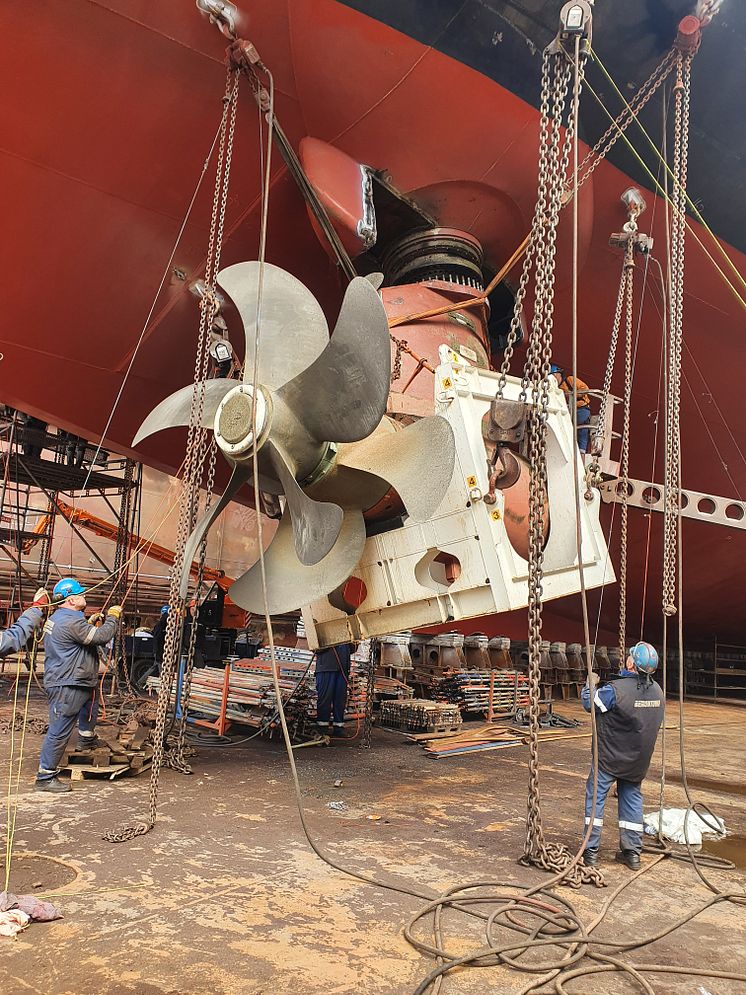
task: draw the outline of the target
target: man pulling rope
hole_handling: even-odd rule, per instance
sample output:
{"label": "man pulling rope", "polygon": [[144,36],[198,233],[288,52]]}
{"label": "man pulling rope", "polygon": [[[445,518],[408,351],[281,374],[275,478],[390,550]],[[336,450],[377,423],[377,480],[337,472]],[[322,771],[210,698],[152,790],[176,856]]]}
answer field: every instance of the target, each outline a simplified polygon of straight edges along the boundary
{"label": "man pulling rope", "polygon": [[87,619],[83,612],[86,606],[85,588],[74,578],[64,578],[53,589],[53,599],[59,606],[44,628],[45,642],[44,684],[49,700],[49,727],[42,746],[35,790],[56,793],[71,791],[71,784],[58,780],[58,767],[71,733],[77,721],[79,733],[78,748],[88,749],[97,744],[95,732],[98,707],[96,693],[99,669],[98,647],[107,644],[116,635],[122,610],[117,604],[108,608],[105,621],[97,628],[98,615]]}

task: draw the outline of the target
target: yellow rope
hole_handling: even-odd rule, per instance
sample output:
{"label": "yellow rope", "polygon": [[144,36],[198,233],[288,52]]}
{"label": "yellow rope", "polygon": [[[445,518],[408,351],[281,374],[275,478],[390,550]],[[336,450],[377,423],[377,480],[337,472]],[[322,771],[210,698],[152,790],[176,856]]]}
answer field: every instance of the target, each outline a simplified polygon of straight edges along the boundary
{"label": "yellow rope", "polygon": [[5,890],[7,890],[7,884],[9,876],[9,857],[11,845],[11,819],[10,815],[11,809],[13,763],[15,744],[15,720],[17,704],[18,688],[20,677],[20,655],[16,655],[17,668],[16,679],[14,687],[13,709],[11,722],[10,739],[10,755],[8,781],[6,809],[6,845],[5,868]]}
{"label": "yellow rope", "polygon": [[[613,80],[595,52],[591,49],[591,54],[631,114],[641,131],[668,173],[672,177],[671,171],[661,153]],[[687,195],[687,202],[699,222],[709,234],[717,248],[742,285],[746,290],[746,280],[724,248],[695,205]],[[746,310],[746,303],[697,234],[688,218],[684,219],[690,232],[741,305]],[[616,125],[617,129],[635,157],[653,182],[656,188],[673,210],[677,210],[667,193],[624,132]],[[604,112],[615,125],[615,119],[603,101],[586,79],[585,83]]]}
{"label": "yellow rope", "polygon": [[24,756],[25,738],[29,707],[31,682],[39,639],[35,633],[33,651],[29,671],[24,704],[23,719],[15,785],[15,804],[13,804],[13,767],[15,759],[15,720],[17,712],[18,694],[21,672],[20,654],[17,655],[17,670],[14,690],[8,782],[6,813],[6,845],[4,890],[8,890],[11,866],[12,853],[15,831],[22,764]]}

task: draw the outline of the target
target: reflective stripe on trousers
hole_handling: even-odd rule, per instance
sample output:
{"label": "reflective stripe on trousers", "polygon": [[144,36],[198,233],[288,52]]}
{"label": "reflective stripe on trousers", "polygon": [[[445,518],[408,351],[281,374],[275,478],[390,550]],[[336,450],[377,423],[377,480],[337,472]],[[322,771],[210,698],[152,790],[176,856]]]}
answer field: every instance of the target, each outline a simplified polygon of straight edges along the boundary
{"label": "reflective stripe on trousers", "polygon": [[[606,798],[613,784],[617,782],[618,792],[618,818],[620,845],[621,850],[631,851],[639,854],[642,850],[643,818],[643,801],[640,783],[616,778],[599,768],[595,812],[593,816],[593,827],[587,845],[587,849],[597,849],[600,843]],[[585,817],[585,828],[591,820],[591,808],[593,796],[593,770],[591,769],[586,786]]]}

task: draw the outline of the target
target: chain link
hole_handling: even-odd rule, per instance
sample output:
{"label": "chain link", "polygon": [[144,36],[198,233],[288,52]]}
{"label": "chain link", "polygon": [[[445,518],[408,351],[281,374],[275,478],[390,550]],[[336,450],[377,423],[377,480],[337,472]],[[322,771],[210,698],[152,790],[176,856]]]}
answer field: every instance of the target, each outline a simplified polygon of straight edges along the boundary
{"label": "chain link", "polygon": [[605,441],[606,418],[614,371],[622,311],[624,305],[626,290],[626,263],[629,246],[628,242],[622,270],[617,297],[606,369],[599,408],[597,427],[593,434],[591,449],[595,456],[601,455]]}
{"label": "chain link", "polygon": [[363,730],[360,747],[364,749],[370,749],[373,720],[373,702],[375,691],[375,674],[380,658],[381,649],[379,640],[370,639],[369,654],[367,665],[366,697]]}
{"label": "chain link", "polygon": [[[209,331],[218,305],[215,289],[215,279],[219,270],[233,148],[240,75],[239,69],[228,66],[219,137],[215,187],[205,269],[205,291],[201,299],[192,395],[176,538],[169,593],[169,608],[160,678],[160,685],[153,741],[153,752],[147,821],[105,834],[104,839],[113,842],[123,842],[147,833],[156,822],[159,779],[166,749],[166,723],[170,709],[173,686],[180,659],[186,600],[181,597],[180,590],[187,539],[194,527],[199,509],[200,486],[207,451],[208,431],[202,427],[207,372],[209,367]],[[194,648],[190,639],[192,659]],[[191,631],[196,635],[196,624]]]}
{"label": "chain link", "polygon": [[[579,168],[578,190],[589,179],[597,167],[606,157],[619,139],[669,76],[675,64],[676,50],[671,48],[634,96],[584,158]],[[514,301],[514,309],[503,355],[497,391],[497,396],[502,398],[521,327],[521,320],[530,277],[534,262],[534,244],[541,239],[543,230],[549,222],[545,215],[540,212],[538,199],[533,218],[529,242],[524,258],[522,271]],[[545,89],[544,73],[549,69],[544,63],[542,73],[542,100],[540,104],[541,128],[547,115],[549,94]],[[566,183],[561,208],[569,202],[570,184]],[[566,146],[568,156],[571,143]],[[565,164],[565,174],[567,170],[567,158]]]}
{"label": "chain link", "polygon": [[620,469],[621,497],[619,591],[619,644],[620,660],[626,660],[628,535],[629,462],[630,442],[630,423],[632,380],[633,310],[634,276],[634,234],[630,234],[625,251],[623,277],[625,308],[625,350],[622,441]]}
{"label": "chain link", "polygon": [[684,261],[686,218],[690,96],[692,55],[679,52],[676,64],[674,146],[671,240],[668,371],[668,386],[666,402],[666,418],[664,494],[663,610],[667,617],[677,613],[677,598],[678,519],[680,503],[680,406],[683,317]]}
{"label": "chain link", "polygon": [[393,383],[400,379],[402,368],[402,351],[408,348],[408,341],[396,338],[393,334],[389,333],[391,341],[395,344],[395,352],[390,379],[390,383]]}
{"label": "chain link", "polygon": [[[517,329],[516,320],[533,267],[535,290],[534,311],[521,388],[521,399],[528,403],[529,513],[528,606],[529,666],[529,730],[528,792],[525,849],[520,862],[556,872],[567,871],[563,878],[565,884],[576,887],[587,881],[603,886],[603,878],[598,870],[577,863],[568,871],[574,857],[565,846],[547,841],[543,829],[539,775],[539,721],[540,717],[543,567],[547,490],[546,452],[554,305],[554,293],[557,227],[562,204],[570,153],[577,124],[573,111],[569,112],[563,140],[561,128],[573,66],[562,49],[553,44],[543,55],[538,189],[529,250],[525,261],[512,325],[497,394],[502,396]],[[578,59],[578,89],[582,87],[586,53],[580,53]]]}
{"label": "chain link", "polygon": [[597,167],[607,156],[616,143],[669,76],[675,64],[677,51],[672,47],[631,99],[609,126],[604,134],[588,152],[580,164],[578,184],[579,189],[589,179]]}
{"label": "chain link", "polygon": [[[164,763],[172,769],[186,775],[193,773],[191,766],[187,761],[186,748],[186,737],[188,713],[198,630],[198,613],[194,614],[191,622],[188,645],[184,665],[179,703],[181,716],[175,742],[165,755]],[[213,493],[217,451],[217,444],[212,433],[208,454],[208,478],[206,488],[205,511],[209,508]],[[202,586],[207,548],[208,537],[206,533],[199,547],[198,568],[195,590],[197,595]]]}

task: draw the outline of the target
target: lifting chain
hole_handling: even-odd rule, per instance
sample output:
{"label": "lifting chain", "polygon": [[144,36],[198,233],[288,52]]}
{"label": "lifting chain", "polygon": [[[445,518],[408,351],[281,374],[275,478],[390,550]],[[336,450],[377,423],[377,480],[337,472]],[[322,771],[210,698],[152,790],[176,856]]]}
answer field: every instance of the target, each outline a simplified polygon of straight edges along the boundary
{"label": "lifting chain", "polygon": [[627,103],[602,136],[588,152],[579,166],[578,187],[582,187],[591,176],[597,167],[607,156],[616,143],[669,76],[676,62],[677,49],[671,48],[637,91],[632,100]]}
{"label": "lifting chain", "polygon": [[[677,51],[672,47],[602,136],[588,152],[579,167],[578,189],[583,186],[598,166],[607,156],[616,143],[669,76],[676,62]],[[497,396],[502,398],[513,355],[521,328],[521,318],[533,263],[534,245],[541,237],[548,219],[538,211],[538,200],[521,274],[515,297],[514,311],[509,330],[500,370]],[[570,184],[566,182],[560,207],[566,206],[571,200]],[[565,173],[569,159],[565,158]]]}
{"label": "lifting chain", "polygon": [[605,433],[606,419],[616,357],[621,318],[625,300],[627,284],[627,265],[631,247],[631,238],[627,243],[616,303],[607,363],[599,408],[597,427],[593,433],[591,449],[594,455],[598,456],[602,453],[605,441]]}
{"label": "lifting chain", "polygon": [[389,333],[391,341],[395,346],[395,352],[390,379],[391,384],[400,379],[402,368],[402,352],[408,348],[408,343],[404,340],[396,338],[393,334]]}
{"label": "lifting chain", "polygon": [[186,604],[180,593],[181,580],[187,539],[195,524],[199,503],[200,486],[208,447],[208,430],[202,427],[207,372],[209,367],[209,331],[218,306],[215,290],[215,282],[220,264],[233,147],[240,76],[240,70],[228,65],[218,146],[216,178],[204,279],[205,290],[200,302],[200,315],[194,373],[194,381],[187,438],[175,549],[169,592],[169,610],[165,636],[156,719],[153,737],[153,752],[147,821],[105,834],[104,839],[111,842],[123,842],[147,833],[156,822],[159,777],[164,758],[167,720],[170,709],[174,680],[181,656],[181,646]]}
{"label": "lifting chain", "polygon": [[369,652],[367,664],[366,698],[363,728],[360,746],[365,749],[370,749],[373,720],[373,708],[375,689],[375,674],[380,661],[381,645],[379,640],[370,639]]}
{"label": "lifting chain", "polygon": [[[528,428],[530,473],[529,478],[529,560],[528,567],[529,715],[530,720],[526,841],[521,863],[556,872],[566,871],[574,857],[564,845],[547,842],[543,830],[539,776],[539,724],[540,714],[544,520],[547,487],[546,452],[553,322],[556,237],[576,123],[573,111],[569,112],[563,140],[562,127],[573,64],[559,45],[555,42],[543,54],[538,189],[530,249],[526,259],[509,338],[510,355],[515,342],[516,322],[528,282],[530,268],[533,263],[535,288],[534,314],[521,389],[521,399],[529,404]],[[602,887],[603,879],[598,869],[576,864],[563,876],[563,883],[576,887],[589,880]],[[582,85],[586,54],[576,45],[578,88]],[[502,396],[510,356],[506,348],[508,364],[504,360],[498,395]]]}
{"label": "lifting chain", "polygon": [[[203,582],[208,537],[206,533],[199,547],[198,569],[195,587],[196,610],[190,626],[189,639],[185,660],[179,698],[179,704],[181,716],[175,742],[165,755],[164,762],[170,768],[187,775],[192,773],[191,765],[187,761],[186,732],[190,697],[198,630],[198,598]],[[214,437],[211,433],[208,455],[208,477],[206,487],[205,512],[209,508],[212,498],[216,465],[217,445]]]}
{"label": "lifting chain", "polygon": [[[632,380],[633,310],[634,276],[634,246],[635,232],[631,231],[625,251],[622,284],[624,288],[625,316],[625,346],[623,412],[623,422],[621,446],[620,481],[617,486],[621,488],[620,542],[619,593],[619,644],[620,660],[626,660],[627,601],[628,527],[630,424]],[[635,221],[627,223],[636,230]]]}
{"label": "lifting chain", "polygon": [[675,112],[670,274],[669,335],[666,413],[664,495],[664,530],[662,607],[665,616],[673,616],[677,610],[676,600],[678,543],[678,518],[680,507],[681,460],[680,451],[680,406],[683,317],[684,261],[686,218],[690,96],[692,54],[679,52],[677,60],[674,90]]}

